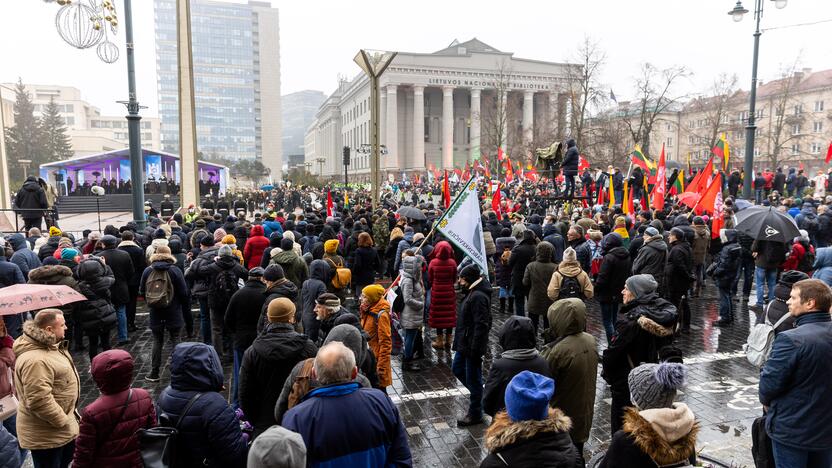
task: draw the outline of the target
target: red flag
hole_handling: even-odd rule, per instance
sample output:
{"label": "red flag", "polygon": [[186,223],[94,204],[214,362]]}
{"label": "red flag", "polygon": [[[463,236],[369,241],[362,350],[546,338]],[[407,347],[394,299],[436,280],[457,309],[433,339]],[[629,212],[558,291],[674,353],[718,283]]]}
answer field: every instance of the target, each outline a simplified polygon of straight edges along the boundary
{"label": "red flag", "polygon": [[582,155],[579,156],[579,161],[578,170],[581,171],[590,167],[590,165],[587,159]]}
{"label": "red flag", "polygon": [[802,171],[804,170],[804,166],[803,162],[800,162],[799,165],[799,170]]}
{"label": "red flag", "polygon": [[443,194],[443,203],[446,210],[450,205],[450,192],[448,176],[448,172],[449,171],[445,170],[443,186],[442,190]]}
{"label": "red flag", "polygon": [[497,157],[498,161],[503,161],[504,157],[505,158],[502,147],[498,147],[497,153]]}
{"label": "red flag", "polygon": [[602,184],[599,179],[597,190],[598,195],[597,198],[597,204],[599,205],[603,205],[604,203],[604,196],[605,190],[603,186],[603,182]]}
{"label": "red flag", "polygon": [[830,144],[828,148],[826,157],[825,162],[828,164],[832,158],[832,142],[830,142]]}
{"label": "red flag", "polygon": [[504,164],[505,172],[505,176],[506,182],[510,183],[513,182],[514,178],[511,162],[508,160],[506,160],[502,163]]}
{"label": "red flag", "polygon": [[663,143],[658,164],[656,178],[656,182],[653,195],[652,204],[653,208],[663,211],[665,202],[667,180],[666,179],[666,168],[664,144]]}
{"label": "red flag", "polygon": [[330,189],[329,191],[328,189],[327,196],[327,215],[328,217],[333,216],[333,202]]}
{"label": "red flag", "polygon": [[492,209],[497,215],[498,219],[502,219],[501,210],[501,194],[500,185],[499,183],[492,197]]}
{"label": "red flag", "polygon": [[697,214],[701,214],[705,210],[706,210],[713,214],[715,211],[716,198],[718,193],[721,193],[722,187],[722,178],[720,173],[717,173],[702,195],[698,203],[695,205],[694,210]]}
{"label": "red flag", "polygon": [[588,187],[584,186],[582,188],[582,204],[584,208],[587,208],[589,206],[586,198],[587,196],[587,188]]}
{"label": "red flag", "polygon": [[712,223],[712,239],[717,239],[720,235],[720,231],[724,226],[722,193],[720,189],[716,195],[713,214]]}
{"label": "red flag", "polygon": [[686,189],[686,191],[691,192],[700,193],[708,187],[708,179],[713,173],[713,157],[711,157],[703,170],[698,173],[691,182]]}

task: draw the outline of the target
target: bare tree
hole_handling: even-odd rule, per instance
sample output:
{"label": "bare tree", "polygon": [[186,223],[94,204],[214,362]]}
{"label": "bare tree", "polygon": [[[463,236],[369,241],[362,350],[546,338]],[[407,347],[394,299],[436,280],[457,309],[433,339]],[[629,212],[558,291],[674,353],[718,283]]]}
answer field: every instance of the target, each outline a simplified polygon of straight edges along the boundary
{"label": "bare tree", "polygon": [[789,147],[789,152],[783,151],[789,146],[800,141],[801,134],[806,130],[802,127],[805,121],[801,102],[796,95],[803,73],[798,71],[798,61],[781,71],[781,78],[773,83],[768,84],[774,88],[767,94],[764,109],[769,115],[768,124],[761,132],[761,140],[766,141],[766,155],[772,167],[776,167],[780,164],[802,153],[806,155],[805,149],[794,152]]}
{"label": "bare tree", "polygon": [[624,164],[628,157],[628,148],[630,144],[630,136],[628,127],[615,111],[609,111],[587,120],[587,128],[585,137],[584,150],[587,154],[592,155],[591,162],[593,166],[605,168],[607,165],[620,166]]}
{"label": "bare tree", "polygon": [[605,101],[606,96],[601,89],[599,79],[601,72],[606,60],[606,54],[593,39],[586,35],[578,48],[572,62],[579,66],[567,66],[568,98],[571,105],[571,137],[575,138],[578,148],[583,148],[587,130],[587,121],[589,114]]}
{"label": "bare tree", "polygon": [[702,118],[687,127],[687,134],[693,139],[691,148],[709,150],[713,148],[722,133],[736,129],[730,117],[732,106],[736,97],[737,87],[737,76],[723,73],[715,78],[709,89],[706,96],[697,97],[688,103],[685,110]]}
{"label": "bare tree", "polygon": [[494,87],[494,95],[490,98],[483,96],[484,105],[481,107],[489,110],[479,115],[481,126],[481,150],[481,154],[486,154],[491,168],[497,167],[497,156],[498,148],[502,148],[505,153],[508,143],[509,111],[509,103],[508,94],[511,84],[512,70],[508,61],[502,60],[497,64],[496,75],[493,83]]}
{"label": "bare tree", "polygon": [[645,156],[650,157],[650,138],[654,125],[659,119],[660,115],[667,111],[683,97],[673,93],[674,85],[681,79],[687,78],[690,74],[685,66],[675,66],[660,70],[650,63],[646,63],[641,66],[640,75],[635,81],[636,95],[636,100],[630,104],[630,108],[625,110],[627,114],[623,120],[629,131],[633,145],[639,144]]}

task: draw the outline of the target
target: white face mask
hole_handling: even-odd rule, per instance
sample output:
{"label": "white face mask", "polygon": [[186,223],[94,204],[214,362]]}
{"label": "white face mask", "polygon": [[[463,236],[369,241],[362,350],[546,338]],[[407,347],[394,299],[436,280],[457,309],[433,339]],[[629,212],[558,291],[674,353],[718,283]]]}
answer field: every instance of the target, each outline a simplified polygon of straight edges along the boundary
{"label": "white face mask", "polygon": [[196,210],[192,209],[187,210],[190,212],[188,213],[194,213],[194,211]]}

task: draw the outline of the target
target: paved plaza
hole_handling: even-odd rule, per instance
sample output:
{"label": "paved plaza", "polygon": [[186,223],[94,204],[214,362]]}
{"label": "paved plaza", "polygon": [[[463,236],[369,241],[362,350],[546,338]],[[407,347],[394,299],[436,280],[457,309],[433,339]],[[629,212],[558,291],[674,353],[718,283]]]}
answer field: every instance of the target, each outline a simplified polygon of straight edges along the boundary
{"label": "paved plaza", "polygon": [[[753,316],[743,301],[736,323],[730,328],[715,328],[709,323],[717,318],[717,301],[715,287],[709,286],[701,298],[692,300],[693,322],[691,334],[679,336],[676,343],[685,353],[685,360],[689,367],[689,382],[678,398],[690,406],[702,427],[699,436],[698,450],[736,466],[753,466],[751,455],[751,421],[762,412],[757,396],[758,371],[747,362],[742,350]],[[486,454],[482,441],[487,425],[464,428],[456,428],[456,417],[463,415],[467,407],[467,390],[453,377],[450,367],[452,353],[431,350],[431,367],[420,372],[402,373],[399,356],[393,358],[393,385],[388,392],[398,407],[408,433],[415,467],[476,467]],[[163,370],[161,381],[154,385],[143,381],[150,368],[152,338],[149,329],[132,334],[130,343],[126,348],[136,359],[136,385],[146,387],[155,398],[169,382],[169,371]],[[610,394],[599,373],[594,420],[590,441],[585,445],[587,459],[605,448],[609,438],[609,414]],[[85,351],[73,354],[82,379],[81,408],[92,402],[99,395],[89,373],[89,361]],[[594,300],[589,300],[588,331],[599,340],[599,354],[605,346],[598,305]],[[500,353],[496,333],[508,316],[494,310],[491,345],[484,369],[489,369],[491,357]],[[143,326],[147,319],[146,309],[141,304],[138,325]],[[230,364],[225,364],[226,387],[230,389]]]}

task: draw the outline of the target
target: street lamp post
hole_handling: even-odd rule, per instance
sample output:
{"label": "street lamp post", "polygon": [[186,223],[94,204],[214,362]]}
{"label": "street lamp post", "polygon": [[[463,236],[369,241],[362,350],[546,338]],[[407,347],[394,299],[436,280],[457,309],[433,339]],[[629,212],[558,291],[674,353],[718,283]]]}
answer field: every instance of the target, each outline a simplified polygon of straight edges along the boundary
{"label": "street lamp post", "polygon": [[371,144],[372,148],[371,161],[371,201],[373,210],[377,209],[380,190],[379,169],[380,164],[379,119],[380,112],[379,79],[398,53],[394,52],[373,51],[362,49],[355,55],[354,60],[362,69],[368,77],[370,82],[371,106]]}
{"label": "street lamp post", "polygon": [[[746,199],[752,199],[752,191],[751,182],[754,178],[753,169],[753,164],[756,130],[756,98],[757,76],[759,49],[759,44],[761,32],[760,27],[760,22],[763,12],[764,0],[754,0],[755,4],[754,12],[754,16],[756,24],[754,35],[754,40],[752,66],[752,81],[750,91],[749,114],[746,129],[746,143],[744,159],[744,175],[742,195]],[[744,8],[740,0],[738,0],[734,8],[727,13],[732,16],[735,23],[741,21],[748,10]],[[775,4],[775,8],[782,9],[787,5],[787,0],[772,0]]]}

